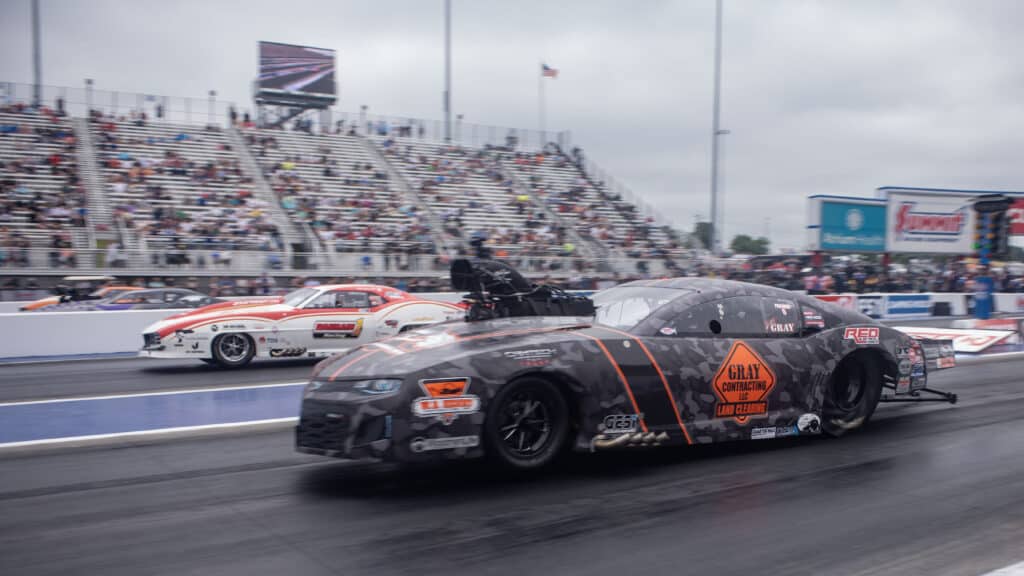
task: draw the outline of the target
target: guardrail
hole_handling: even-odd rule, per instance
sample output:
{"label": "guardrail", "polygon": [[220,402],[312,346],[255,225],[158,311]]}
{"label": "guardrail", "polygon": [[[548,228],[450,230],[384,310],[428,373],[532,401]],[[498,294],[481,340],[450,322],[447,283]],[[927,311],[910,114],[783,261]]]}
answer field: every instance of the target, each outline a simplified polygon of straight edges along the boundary
{"label": "guardrail", "polygon": [[[0,313],[0,359],[85,355],[103,355],[131,353],[141,348],[141,334],[145,326],[181,310],[142,310],[134,311],[51,312]],[[862,306],[872,308],[874,313],[885,319],[917,319],[932,317],[938,304],[942,315],[963,316],[968,313],[971,294],[955,293],[927,293],[923,294],[848,294],[820,296],[818,297],[852,309]],[[996,294],[996,310],[1003,313],[1024,312],[1024,294]],[[453,292],[417,294],[423,298],[452,302],[458,301],[461,295]],[[3,303],[15,307],[21,303]]]}

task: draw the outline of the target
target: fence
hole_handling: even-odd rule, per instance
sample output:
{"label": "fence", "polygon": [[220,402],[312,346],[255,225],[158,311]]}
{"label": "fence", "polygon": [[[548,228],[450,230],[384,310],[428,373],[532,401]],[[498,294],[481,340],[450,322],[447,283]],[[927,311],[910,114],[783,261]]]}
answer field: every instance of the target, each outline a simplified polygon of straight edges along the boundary
{"label": "fence", "polygon": [[[430,254],[345,253],[289,253],[282,251],[149,250],[141,249],[122,249],[115,252],[101,249],[66,251],[35,247],[27,248],[0,248],[0,276],[58,276],[73,275],[158,276],[202,275],[231,276],[256,276],[265,272],[278,276],[357,277],[389,276],[394,277],[429,277],[448,276],[449,260]],[[596,260],[579,258],[536,256],[514,256],[503,260],[530,276],[549,276],[561,278],[594,275],[601,269],[601,276],[659,276],[668,273],[662,260],[625,258]]]}
{"label": "fence", "polygon": [[[235,109],[240,121],[247,112],[253,121],[257,121],[257,112],[248,106],[239,106],[234,102],[216,99],[216,91],[211,91],[207,98],[183,97],[98,89],[92,84],[87,84],[81,88],[41,85],[41,104],[54,109],[58,108],[58,100],[62,101],[65,113],[72,116],[87,117],[89,110],[99,110],[107,114],[129,116],[134,112],[145,112],[149,121],[158,122],[226,126],[229,122],[231,108]],[[406,135],[411,138],[434,142],[445,142],[444,121],[403,116],[369,114],[365,110],[358,112],[346,112],[335,106],[321,112],[305,116],[313,132],[334,131],[340,127],[347,132],[352,127],[360,134],[391,135],[395,136]],[[542,148],[546,142],[557,142],[565,149],[571,145],[569,132],[535,130],[464,122],[457,114],[452,123],[451,142],[475,147],[512,145],[517,149],[535,150]],[[33,85],[24,83],[0,82],[0,104],[20,103],[30,105],[33,99]]]}

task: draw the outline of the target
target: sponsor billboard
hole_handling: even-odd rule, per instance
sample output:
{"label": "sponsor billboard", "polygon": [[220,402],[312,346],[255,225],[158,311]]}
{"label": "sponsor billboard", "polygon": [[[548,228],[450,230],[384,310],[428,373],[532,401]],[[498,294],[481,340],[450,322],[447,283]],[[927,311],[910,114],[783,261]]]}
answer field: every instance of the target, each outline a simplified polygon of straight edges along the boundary
{"label": "sponsor billboard", "polygon": [[824,250],[858,252],[884,252],[886,247],[885,235],[887,210],[885,205],[877,202],[863,202],[831,200],[822,200],[821,205],[819,249]]}
{"label": "sponsor billboard", "polygon": [[259,75],[257,81],[257,90],[261,96],[282,95],[308,97],[333,100],[336,94],[335,63],[335,50],[262,41],[259,44]]}
{"label": "sponsor billboard", "polygon": [[888,318],[904,318],[916,316],[930,316],[930,309],[931,295],[924,293],[918,294],[891,294],[887,295],[886,312],[885,316]]}
{"label": "sponsor billboard", "polygon": [[973,254],[973,232],[976,216],[971,204],[974,194],[897,190],[888,190],[888,220],[887,251],[901,253],[930,253]]}
{"label": "sponsor billboard", "polygon": [[1010,225],[1009,232],[1011,236],[1024,236],[1024,198],[1015,198],[1013,203],[1007,213]]}

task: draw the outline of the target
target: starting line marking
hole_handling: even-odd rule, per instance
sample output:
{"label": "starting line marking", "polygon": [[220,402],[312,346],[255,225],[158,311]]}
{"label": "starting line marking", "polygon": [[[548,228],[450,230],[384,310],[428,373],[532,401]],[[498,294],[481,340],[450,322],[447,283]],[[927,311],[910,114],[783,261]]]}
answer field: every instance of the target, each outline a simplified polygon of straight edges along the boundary
{"label": "starting line marking", "polygon": [[76,397],[68,397],[38,400],[4,402],[0,403],[0,407],[67,402],[105,400],[125,398],[191,394],[227,391],[257,389],[306,385],[307,381],[270,384],[242,385],[222,387],[213,387],[137,393]]}

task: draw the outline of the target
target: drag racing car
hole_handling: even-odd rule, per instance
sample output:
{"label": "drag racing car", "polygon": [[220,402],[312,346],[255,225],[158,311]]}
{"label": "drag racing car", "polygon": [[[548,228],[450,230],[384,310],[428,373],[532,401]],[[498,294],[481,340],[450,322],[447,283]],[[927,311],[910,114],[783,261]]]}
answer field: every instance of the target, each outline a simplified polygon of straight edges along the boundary
{"label": "drag racing car", "polygon": [[46,308],[42,311],[62,312],[73,311],[103,311],[169,309],[192,309],[215,304],[223,301],[192,290],[179,288],[158,288],[156,289],[141,289],[115,295],[103,299],[80,302],[69,302]]}
{"label": "drag racing car", "polygon": [[232,368],[247,365],[253,358],[322,357],[416,328],[463,317],[464,309],[456,304],[421,299],[403,291],[377,285],[346,284],[302,288],[280,298],[251,301],[225,302],[169,317],[150,326],[143,333],[144,345],[139,355],[156,358],[192,358]]}
{"label": "drag racing car", "polygon": [[[117,279],[107,276],[69,276],[62,279],[63,283],[56,288],[55,295],[27,303],[19,308],[20,311],[37,311],[46,309],[50,311],[59,305],[65,305],[73,302],[92,301],[111,298],[129,291],[141,290],[142,288],[130,286],[114,285],[108,284]],[[99,283],[108,283],[102,287],[94,288]]]}
{"label": "drag racing car", "polygon": [[880,401],[957,401],[955,396],[928,388],[928,374],[955,365],[950,341],[915,339],[858,313],[778,288],[732,281],[686,278],[631,282],[597,293],[592,301],[526,282],[513,270],[496,262],[455,262],[452,272],[453,287],[469,291],[466,321],[427,327],[365,345],[319,363],[304,391],[295,444],[299,451],[336,457],[411,461],[488,456],[515,470],[547,465],[565,450],[591,451],[776,438],[821,434],[839,436],[866,424]]}

